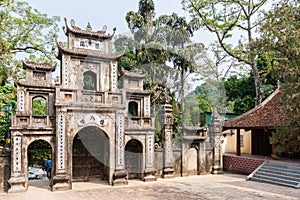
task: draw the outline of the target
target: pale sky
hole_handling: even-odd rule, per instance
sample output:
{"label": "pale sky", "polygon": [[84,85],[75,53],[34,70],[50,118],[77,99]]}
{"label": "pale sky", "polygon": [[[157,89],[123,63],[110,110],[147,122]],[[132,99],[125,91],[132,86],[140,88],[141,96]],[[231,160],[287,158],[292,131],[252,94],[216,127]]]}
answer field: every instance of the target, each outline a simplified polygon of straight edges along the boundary
{"label": "pale sky", "polygon": [[[28,0],[29,4],[34,8],[38,9],[39,11],[48,15],[49,16],[59,16],[61,19],[60,27],[64,26],[64,16],[69,20],[74,19],[78,27],[84,29],[89,21],[94,31],[102,29],[103,25],[107,25],[107,32],[110,33],[114,27],[118,28],[116,34],[121,34],[129,32],[125,18],[127,12],[132,11],[138,12],[138,4],[139,0],[90,0],[79,1],[69,0]],[[154,0],[155,6],[155,12],[157,17],[163,14],[170,14],[175,11],[179,16],[188,16],[188,13],[182,10],[181,0]]]}
{"label": "pale sky", "polygon": [[[131,11],[138,12],[138,4],[139,0],[86,0],[82,1],[66,0],[27,0],[30,6],[37,9],[42,13],[48,15],[48,17],[53,16],[59,16],[61,21],[59,24],[60,30],[58,34],[59,36],[58,41],[67,41],[61,26],[65,26],[64,20],[65,16],[70,24],[70,19],[74,19],[76,25],[82,29],[85,29],[88,22],[90,22],[93,30],[102,30],[103,25],[107,25],[107,33],[112,33],[115,26],[117,28],[116,35],[129,33],[129,31],[125,18],[127,12]],[[174,12],[180,16],[184,16],[188,19],[190,15],[182,9],[181,0],[153,0],[155,5],[155,17],[165,14],[171,14]],[[213,37],[207,32],[201,31],[196,34],[192,42],[200,42],[208,46],[211,41],[212,43]],[[194,82],[191,87],[194,88],[200,83]]]}

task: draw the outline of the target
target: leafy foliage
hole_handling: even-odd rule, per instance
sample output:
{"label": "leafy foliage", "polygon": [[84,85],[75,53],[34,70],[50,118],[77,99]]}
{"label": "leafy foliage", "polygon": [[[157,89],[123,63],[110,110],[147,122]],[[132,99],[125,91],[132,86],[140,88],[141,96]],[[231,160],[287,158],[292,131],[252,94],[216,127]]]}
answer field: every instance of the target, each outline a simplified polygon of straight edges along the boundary
{"label": "leafy foliage", "polygon": [[300,147],[300,103],[299,105],[300,97],[300,81],[299,77],[300,71],[299,65],[300,61],[300,22],[299,18],[300,8],[298,0],[284,0],[273,5],[272,9],[264,15],[266,22],[262,24],[260,31],[261,33],[261,38],[257,42],[262,50],[268,58],[266,61],[269,66],[276,71],[282,82],[282,89],[285,93],[282,104],[287,111],[292,122],[289,127],[282,127],[272,134],[271,142],[277,145],[276,150],[280,153],[295,154],[300,153],[299,145]]}
{"label": "leafy foliage", "polygon": [[52,50],[54,43],[54,33],[57,32],[57,27],[56,22],[60,19],[57,17],[48,18],[47,15],[43,14],[29,6],[27,2],[15,0],[2,0],[0,3],[1,8],[0,13],[0,72],[1,70],[0,81],[2,86],[8,77],[10,77],[17,79],[21,74],[20,70],[21,64],[17,59],[16,55],[19,53],[30,55],[28,58],[38,60],[50,60],[54,62],[55,60]]}
{"label": "leafy foliage", "polygon": [[233,107],[232,111],[235,113],[241,113],[239,114],[246,112],[251,109],[254,108],[255,104],[255,90],[253,78],[251,76],[247,76],[240,78],[239,78],[235,75],[227,79],[224,83],[226,91],[227,103],[233,105]]}
{"label": "leafy foliage", "polygon": [[[255,50],[253,35],[254,31],[264,18],[258,16],[264,5],[266,4],[267,0],[258,0],[254,1],[242,0],[222,0],[218,1],[204,0],[183,0],[182,3],[186,11],[189,11],[193,19],[198,19],[201,23],[202,26],[211,32],[216,36],[219,47],[228,55],[232,58],[251,67],[252,73],[254,80],[256,92],[256,106],[260,103],[262,99],[261,81],[259,75],[259,73],[255,59],[257,53]],[[237,37],[237,33],[241,33],[237,44],[233,44],[231,38]]]}

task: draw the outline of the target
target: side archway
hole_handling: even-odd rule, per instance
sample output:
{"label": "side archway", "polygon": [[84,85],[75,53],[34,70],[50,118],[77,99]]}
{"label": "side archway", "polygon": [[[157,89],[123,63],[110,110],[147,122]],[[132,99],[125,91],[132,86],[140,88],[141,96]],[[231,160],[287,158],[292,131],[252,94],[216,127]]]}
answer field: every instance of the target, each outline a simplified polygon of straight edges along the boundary
{"label": "side archway", "polygon": [[26,184],[29,188],[32,187],[40,188],[45,189],[50,189],[50,181],[52,177],[52,170],[53,172],[52,161],[53,153],[51,144],[47,141],[42,139],[38,139],[33,141],[28,145],[27,150],[27,160],[28,166],[25,167],[26,173],[27,171],[26,176],[27,182]]}
{"label": "side archway", "polygon": [[142,177],[142,170],[143,150],[143,146],[141,142],[135,139],[131,139],[133,140],[128,141],[125,147],[125,166],[128,174],[128,178],[131,179],[141,179]]}

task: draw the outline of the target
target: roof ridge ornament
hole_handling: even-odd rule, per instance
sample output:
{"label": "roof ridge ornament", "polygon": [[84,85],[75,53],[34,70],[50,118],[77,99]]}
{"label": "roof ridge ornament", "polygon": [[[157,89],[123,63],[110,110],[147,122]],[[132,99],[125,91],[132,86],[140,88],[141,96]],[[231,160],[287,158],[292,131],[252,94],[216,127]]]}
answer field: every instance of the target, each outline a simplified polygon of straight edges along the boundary
{"label": "roof ridge ornament", "polygon": [[86,28],[86,32],[87,31],[91,32],[92,30],[92,28],[90,23],[89,21]]}

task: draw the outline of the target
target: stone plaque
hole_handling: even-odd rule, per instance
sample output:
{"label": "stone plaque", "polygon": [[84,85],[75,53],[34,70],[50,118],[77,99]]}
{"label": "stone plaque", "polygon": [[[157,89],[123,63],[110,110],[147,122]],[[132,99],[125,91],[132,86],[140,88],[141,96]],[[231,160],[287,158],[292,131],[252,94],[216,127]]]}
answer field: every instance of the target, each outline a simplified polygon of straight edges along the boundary
{"label": "stone plaque", "polygon": [[106,126],[108,123],[108,119],[100,118],[98,115],[94,114],[90,114],[86,115],[80,118],[77,118],[77,124],[80,126],[85,126],[91,124],[95,124],[99,126]]}
{"label": "stone plaque", "polygon": [[117,133],[118,137],[117,139],[118,141],[118,145],[117,150],[118,148],[117,157],[117,163],[119,166],[123,166],[124,164],[124,160],[123,156],[124,152],[123,150],[124,134],[124,117],[122,116],[118,116],[117,121],[118,127],[117,131],[118,129],[118,135]]}
{"label": "stone plaque", "polygon": [[117,65],[116,63],[112,63],[111,74],[111,82],[112,86],[111,87],[112,91],[116,91],[117,87]]}
{"label": "stone plaque", "polygon": [[21,137],[17,136],[13,138],[13,145],[14,153],[13,170],[15,172],[20,172],[21,170],[21,149],[22,151],[21,146]]}
{"label": "stone plaque", "polygon": [[150,117],[150,98],[149,97],[145,97],[144,102],[145,103],[144,106],[145,106],[144,109],[144,113],[146,117]]}
{"label": "stone plaque", "polygon": [[153,152],[154,148],[153,141],[153,136],[151,135],[149,136],[148,137],[148,163],[151,164],[153,163]]}
{"label": "stone plaque", "polygon": [[64,81],[64,86],[66,86],[67,88],[68,84],[68,61],[66,58],[64,68],[64,75],[63,79]]}
{"label": "stone plaque", "polygon": [[19,94],[19,111],[22,111],[20,112],[24,111],[25,101],[25,95],[24,91],[20,91]]}
{"label": "stone plaque", "polygon": [[65,167],[65,162],[64,164],[65,158],[64,159],[65,152],[65,119],[63,115],[61,114],[59,114],[58,117],[58,169],[64,169]]}
{"label": "stone plaque", "polygon": [[166,131],[165,136],[165,152],[166,156],[165,154],[166,163],[171,163],[171,144],[172,146],[171,137],[171,133],[170,131]]}

